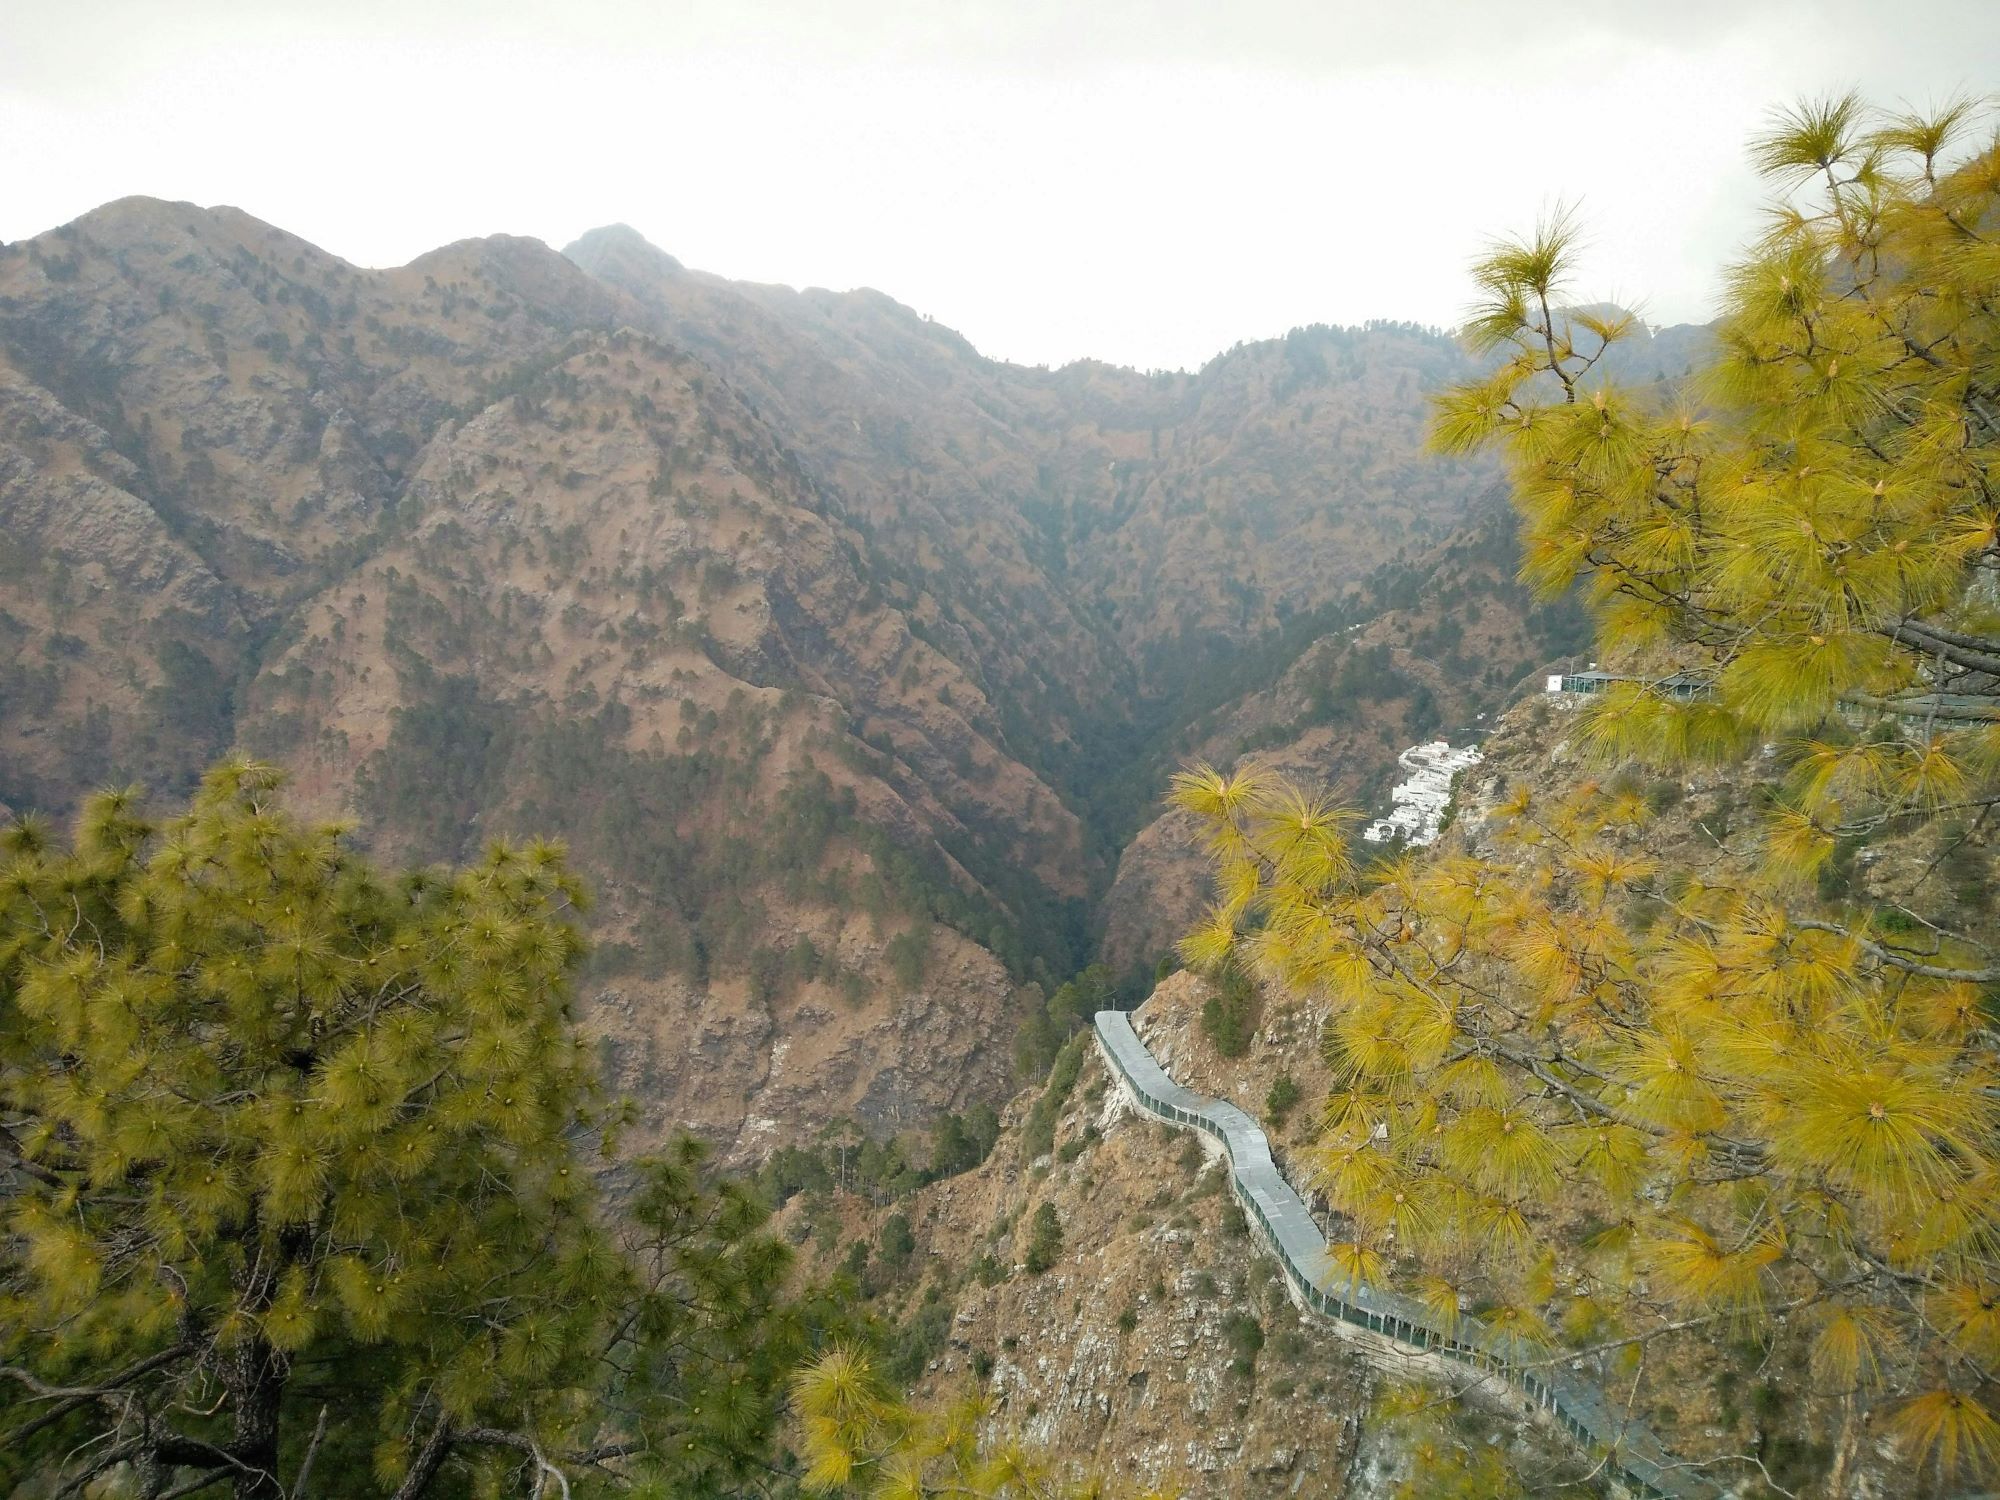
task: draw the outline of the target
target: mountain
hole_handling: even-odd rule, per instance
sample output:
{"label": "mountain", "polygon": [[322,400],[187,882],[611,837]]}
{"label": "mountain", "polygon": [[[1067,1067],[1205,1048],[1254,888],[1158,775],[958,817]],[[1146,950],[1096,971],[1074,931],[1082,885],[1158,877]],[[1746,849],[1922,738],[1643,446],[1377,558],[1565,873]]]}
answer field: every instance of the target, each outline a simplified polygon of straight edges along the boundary
{"label": "mountain", "polygon": [[1448,534],[1489,468],[1423,455],[1424,394],[1470,368],[1452,340],[1411,325],[1298,329],[1283,339],[1234,348],[1194,374],[1148,374],[1087,361],[1052,372],[985,360],[960,336],[873,291],[844,294],[732,283],[689,270],[620,227],[587,234],[564,253],[650,310],[667,337],[708,361],[777,419],[830,485],[914,567],[938,569],[953,598],[992,598],[980,567],[1035,576],[1060,597],[1022,599],[1048,614],[1018,626],[1064,630],[1063,644],[1088,651],[1076,670],[1125,685],[1135,656],[1141,693],[1169,687],[1186,672],[1185,651],[1253,637],[1368,573],[1392,537],[1399,544]]}
{"label": "mountain", "polygon": [[[1407,590],[1457,548],[1488,547],[1491,577],[1510,573],[1488,468],[1424,455],[1425,392],[1471,368],[1449,338],[1409,325],[1301,329],[1179,374],[1005,365],[882,294],[757,287],[690,270],[622,227],[593,231],[563,253],[510,236],[456,243],[394,270],[362,270],[237,210],[128,198],[0,254],[0,803],[65,815],[89,788],[134,779],[173,792],[231,747],[283,762],[304,798],[397,859],[458,858],[497,834],[562,836],[600,895],[585,1002],[611,1074],[657,1131],[685,1122],[752,1159],[781,1131],[852,1120],[879,1136],[1008,1096],[1018,1017],[1093,955],[1108,912],[1112,955],[1136,970],[1172,935],[1118,916],[1121,856],[1182,750],[1208,752],[1328,712],[1349,634],[1403,670],[1444,597]],[[1306,723],[1292,742],[1325,779],[1370,786],[1424,712],[1362,710],[1366,734]],[[1526,670],[1549,637],[1515,629],[1493,655],[1475,629],[1483,678]],[[1471,711],[1448,666],[1418,669],[1443,715]]]}

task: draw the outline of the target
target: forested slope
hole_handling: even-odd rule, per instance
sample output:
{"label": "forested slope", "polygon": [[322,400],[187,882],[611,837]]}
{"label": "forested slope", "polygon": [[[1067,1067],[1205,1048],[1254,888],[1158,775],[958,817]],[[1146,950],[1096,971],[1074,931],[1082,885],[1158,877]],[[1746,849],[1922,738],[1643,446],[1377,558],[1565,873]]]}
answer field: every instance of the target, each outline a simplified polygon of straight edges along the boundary
{"label": "forested slope", "polygon": [[[1103,895],[1177,751],[1320,716],[1340,671],[1322,637],[1403,607],[1355,641],[1401,651],[1411,630],[1442,626],[1398,579],[1469,524],[1492,468],[1423,455],[1425,393],[1471,368],[1451,341],[1416,327],[1316,328],[1226,352],[1195,373],[1006,366],[885,296],[745,285],[685,269],[625,229],[596,230],[564,254],[506,236],[452,245],[396,270],[362,270],[238,211],[130,198],[0,253],[0,641],[0,800],[63,815],[87,789],[134,779],[175,791],[230,745],[286,764],[312,806],[358,819],[365,836],[399,858],[462,858],[494,834],[532,829],[565,836],[603,900],[591,994],[618,1076],[659,1119],[686,1118],[751,1154],[774,1123],[856,1119],[878,1133],[1007,1093],[1015,1021],[1095,953]],[[1406,724],[1367,707],[1368,735],[1301,735],[1319,774],[1360,784],[1379,774]],[[1119,964],[1150,963],[1159,935],[1113,939]]]}

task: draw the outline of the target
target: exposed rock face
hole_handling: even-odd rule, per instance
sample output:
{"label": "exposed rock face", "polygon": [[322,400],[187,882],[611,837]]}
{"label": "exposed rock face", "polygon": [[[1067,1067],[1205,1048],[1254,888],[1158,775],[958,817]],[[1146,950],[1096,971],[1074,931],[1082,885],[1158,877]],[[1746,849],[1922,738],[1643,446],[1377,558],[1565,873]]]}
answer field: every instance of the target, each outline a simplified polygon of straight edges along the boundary
{"label": "exposed rock face", "polygon": [[678,976],[620,975],[592,989],[587,1022],[600,1037],[606,1087],[632,1099],[641,1109],[639,1144],[650,1144],[685,1128],[727,1143],[735,1160],[752,1162],[799,1133],[800,1123],[849,1118],[874,1135],[891,1135],[1003,1095],[1013,1086],[1006,1061],[1012,1026],[1007,975],[990,953],[953,932],[940,931],[920,989],[897,989],[864,922],[838,927],[826,913],[814,913],[799,926],[850,972],[883,973],[882,994],[859,1006],[843,999],[833,985],[809,984],[783,996],[759,996],[745,981],[724,979],[697,986]]}
{"label": "exposed rock face", "polygon": [[1119,973],[1141,967],[1170,953],[1175,943],[1195,926],[1213,896],[1208,863],[1202,850],[1199,830],[1193,817],[1171,809],[1157,816],[1123,849],[1114,881],[1105,898],[1103,952],[1106,961]]}

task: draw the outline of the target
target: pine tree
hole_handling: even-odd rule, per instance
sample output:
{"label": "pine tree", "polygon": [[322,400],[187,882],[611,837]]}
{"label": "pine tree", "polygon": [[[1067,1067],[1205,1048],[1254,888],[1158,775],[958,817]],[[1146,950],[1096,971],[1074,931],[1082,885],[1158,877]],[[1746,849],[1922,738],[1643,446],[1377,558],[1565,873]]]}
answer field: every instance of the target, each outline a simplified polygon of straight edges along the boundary
{"label": "pine tree", "polygon": [[[1729,763],[1768,741],[1790,772],[1768,816],[1698,867],[1659,868],[1635,834],[1656,811],[1617,781],[1546,801],[1521,788],[1489,821],[1490,854],[1440,853],[1357,874],[1338,811],[1270,775],[1191,770],[1175,796],[1209,826],[1219,903],[1182,953],[1211,972],[1235,963],[1332,1004],[1324,1042],[1335,1080],[1315,1165],[1321,1187],[1352,1230],[1335,1261],[1356,1280],[1400,1275],[1446,1321],[1475,1301],[1524,1348],[1630,1367],[1677,1332],[1783,1342],[1853,1420],[1879,1412],[1926,1484],[2000,1467],[2000,1223],[1991,936],[1933,876],[1957,859],[1982,905],[2000,797],[2000,520],[1991,467],[2000,432],[2000,145],[1949,157],[1973,119],[1964,105],[1927,119],[1874,115],[1848,97],[1787,112],[1754,149],[1783,198],[1730,284],[1714,363],[1681,391],[1624,390],[1605,376],[1629,320],[1565,309],[1576,228],[1566,215],[1482,260],[1471,342],[1503,356],[1491,376],[1440,398],[1436,438],[1449,451],[1497,444],[1510,460],[1528,578],[1550,594],[1579,586],[1595,612],[1600,652],[1624,678],[1585,714],[1579,739],[1604,762]],[[1893,899],[1863,902],[1824,877],[1841,851],[1878,837],[1935,854]],[[1552,1253],[1550,1224],[1584,1214],[1597,1226],[1574,1258]]]}
{"label": "pine tree", "polygon": [[38,1475],[68,1493],[122,1469],[127,1492],[152,1498],[226,1484],[240,1497],[435,1493],[446,1474],[574,1478],[580,1493],[639,1479],[695,1494],[763,1462],[793,1367],[806,1350],[812,1311],[784,1299],[788,1261],[751,1194],[712,1179],[695,1144],[635,1167],[616,1232],[597,1210],[596,1174],[577,1146],[610,1121],[593,1096],[591,1060],[570,1019],[569,977],[583,949],[581,892],[556,846],[495,847],[474,867],[382,877],[347,845],[338,826],[301,824],[281,807],[275,770],[238,760],[211,771],[187,813],[154,825],[132,791],[95,798],[67,848],[33,823],[7,832],[0,900],[0,1486]]}

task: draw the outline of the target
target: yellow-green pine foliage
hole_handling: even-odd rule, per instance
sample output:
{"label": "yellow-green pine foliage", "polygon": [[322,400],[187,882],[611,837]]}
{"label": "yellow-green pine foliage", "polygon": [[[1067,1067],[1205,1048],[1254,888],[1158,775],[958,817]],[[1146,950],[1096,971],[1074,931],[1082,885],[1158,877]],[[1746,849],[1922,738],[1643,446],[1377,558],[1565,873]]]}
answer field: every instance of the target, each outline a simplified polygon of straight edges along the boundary
{"label": "yellow-green pine foliage", "polygon": [[[1013,1441],[981,1441],[980,1430],[990,1412],[984,1400],[972,1395],[935,1410],[915,1408],[890,1389],[865,1354],[851,1346],[835,1345],[803,1369],[795,1382],[795,1400],[807,1469],[802,1484],[808,1494],[842,1494],[876,1500],[1110,1500],[1123,1493],[1096,1476],[1076,1474],[1047,1456]],[[1167,1492],[1155,1490],[1132,1496],[1132,1500],[1171,1500]]]}
{"label": "yellow-green pine foliage", "polygon": [[1873,800],[1924,808],[1959,801],[2000,757],[2000,619],[1992,465],[2000,437],[2000,152],[1989,135],[1967,152],[1975,111],[1957,103],[1932,118],[1875,115],[1850,96],[1784,113],[1753,151],[1779,198],[1748,258],[1730,269],[1714,361],[1681,391],[1625,390],[1604,376],[1606,351],[1631,332],[1630,322],[1565,311],[1576,232],[1562,214],[1526,243],[1500,246],[1475,269],[1487,299],[1466,330],[1472,343],[1501,357],[1493,375],[1440,398],[1433,438],[1449,452],[1498,445],[1508,458],[1523,524],[1524,576],[1554,592],[1579,581],[1597,609],[1602,649],[1629,663],[1684,670],[1715,688],[1714,706],[1680,707],[1670,697],[1629,691],[1598,733],[1635,751],[1723,752],[1754,736],[1805,731],[1842,705],[1921,720],[1931,732],[1863,777]]}
{"label": "yellow-green pine foliage", "polygon": [[599,1225],[590,1165],[575,1148],[594,1131],[592,1061],[570,1021],[569,976],[583,948],[580,890],[556,846],[494,847],[478,865],[383,877],[347,845],[338,826],[303,824],[281,806],[277,771],[239,760],[212,771],[184,815],[151,824],[130,792],[97,797],[67,847],[26,823],[7,832],[0,884],[0,1486],[36,1471],[72,1480],[131,1464],[142,1487],[189,1470],[225,1469],[238,1495],[278,1495],[314,1447],[323,1493],[417,1495],[449,1467],[498,1470],[634,1441],[676,1473],[740,1469],[759,1449],[800,1348],[780,1297],[787,1261],[748,1194],[710,1185],[696,1147],[642,1167],[623,1245]]}
{"label": "yellow-green pine foliage", "polygon": [[1387,1426],[1394,1452],[1407,1464],[1407,1473],[1394,1491],[1395,1500],[1517,1500],[1531,1493],[1587,1494],[1588,1487],[1550,1484],[1531,1491],[1511,1469],[1502,1446],[1481,1440],[1465,1421],[1467,1407],[1462,1397],[1444,1389],[1418,1384],[1389,1386],[1377,1403],[1371,1418]]}
{"label": "yellow-green pine foliage", "polygon": [[1498,444],[1511,462],[1528,578],[1550,591],[1579,585],[1596,609],[1601,654],[1630,679],[1582,717],[1581,742],[1610,760],[1731,762],[1772,742],[1792,773],[1755,837],[1663,869],[1644,850],[1645,798],[1594,784],[1545,806],[1523,787],[1487,820],[1484,855],[1443,850],[1357,877],[1335,816],[1270,775],[1186,772],[1175,797],[1208,826],[1218,904],[1182,950],[1199,967],[1238,963],[1329,1006],[1324,1049],[1335,1080],[1315,1165],[1321,1188],[1352,1227],[1355,1274],[1399,1277],[1440,1310],[1472,1307],[1558,1358],[1588,1350],[1609,1378],[1691,1357],[1684,1340],[1763,1340],[1812,1397],[1899,1440],[1926,1486],[1999,1463],[2000,1259],[1992,934],[1920,872],[1892,911],[1830,895],[1813,878],[1841,845],[1878,837],[1990,861],[2000,797],[2000,563],[1992,462],[2000,431],[2000,152],[1990,136],[1961,151],[1972,112],[1956,105],[1934,120],[1879,116],[1847,98],[1787,113],[1756,147],[1781,201],[1730,284],[1716,360],[1683,391],[1621,390],[1602,375],[1626,321],[1564,311],[1575,229],[1561,217],[1527,244],[1499,246],[1477,269],[1487,300],[1467,332],[1503,357],[1491,377],[1441,398],[1436,435],[1448,449]]}

